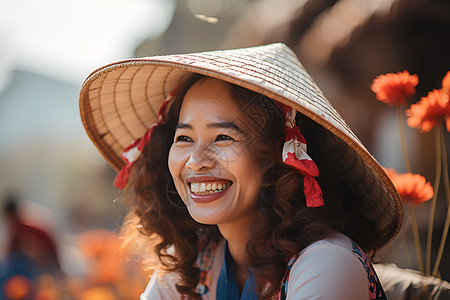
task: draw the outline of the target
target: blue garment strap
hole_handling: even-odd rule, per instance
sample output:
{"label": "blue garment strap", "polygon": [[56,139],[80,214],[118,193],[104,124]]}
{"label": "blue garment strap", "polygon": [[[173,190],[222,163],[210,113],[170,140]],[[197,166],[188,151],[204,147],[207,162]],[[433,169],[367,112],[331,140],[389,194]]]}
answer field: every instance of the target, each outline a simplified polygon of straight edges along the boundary
{"label": "blue garment strap", "polygon": [[358,259],[362,264],[366,272],[369,283],[369,300],[387,300],[387,297],[383,289],[380,281],[374,269],[372,264],[369,259],[360,247],[356,243],[352,241],[352,252],[356,255]]}
{"label": "blue garment strap", "polygon": [[255,287],[255,279],[251,271],[249,271],[246,280],[241,296],[239,296],[239,291],[237,281],[235,275],[235,263],[229,251],[227,242],[225,242],[224,260],[218,282],[217,289],[217,294],[216,296],[217,300],[257,300],[257,297]]}

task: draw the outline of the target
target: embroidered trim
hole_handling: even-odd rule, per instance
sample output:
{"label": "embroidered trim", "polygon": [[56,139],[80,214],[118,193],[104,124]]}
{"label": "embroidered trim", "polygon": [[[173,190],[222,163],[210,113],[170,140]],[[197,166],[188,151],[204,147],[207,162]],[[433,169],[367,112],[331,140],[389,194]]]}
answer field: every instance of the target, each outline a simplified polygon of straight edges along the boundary
{"label": "embroidered trim", "polygon": [[385,294],[381,284],[377,275],[369,259],[366,255],[356,243],[352,241],[352,248],[353,246],[352,252],[356,255],[358,259],[362,264],[366,272],[368,280],[369,300],[387,300],[387,296]]}
{"label": "embroidered trim", "polygon": [[210,296],[210,287],[212,283],[212,274],[211,270],[218,245],[218,243],[214,241],[210,241],[210,235],[206,233],[201,233],[199,237],[198,248],[199,250],[199,254],[195,263],[194,266],[200,269],[200,275],[199,282],[196,288],[196,292],[201,296],[202,300],[208,300]]}

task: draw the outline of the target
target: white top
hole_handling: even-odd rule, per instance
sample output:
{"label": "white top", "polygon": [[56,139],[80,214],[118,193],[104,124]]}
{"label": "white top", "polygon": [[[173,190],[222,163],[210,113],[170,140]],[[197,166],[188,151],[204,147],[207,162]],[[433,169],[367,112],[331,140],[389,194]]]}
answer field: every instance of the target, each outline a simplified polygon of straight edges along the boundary
{"label": "white top", "polygon": [[[332,237],[318,241],[305,248],[299,255],[291,270],[288,283],[287,300],[301,300],[305,299],[312,300],[323,300],[327,299],[338,300],[362,300],[369,299],[368,283],[367,274],[362,264],[352,252],[352,243],[350,239],[342,234],[338,233]],[[174,285],[176,278],[176,274],[167,274],[158,280],[153,276],[144,292],[141,296],[141,300],[152,300],[181,299],[180,295],[177,291]],[[212,270],[212,286],[210,286],[210,300],[216,300],[216,288],[221,269],[223,262],[224,242],[221,242],[215,255]]]}

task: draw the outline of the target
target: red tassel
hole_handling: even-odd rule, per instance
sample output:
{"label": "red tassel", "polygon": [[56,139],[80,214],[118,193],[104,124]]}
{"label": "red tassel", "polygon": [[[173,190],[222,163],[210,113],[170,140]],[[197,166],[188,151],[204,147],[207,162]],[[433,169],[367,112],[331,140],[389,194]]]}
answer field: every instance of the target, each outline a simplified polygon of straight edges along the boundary
{"label": "red tassel", "polygon": [[[303,183],[305,188],[303,188],[306,200],[306,207],[319,207],[324,205],[321,189],[314,177],[319,176],[319,171],[316,164],[305,154],[308,159],[299,159],[294,153],[290,152],[284,153],[288,150],[283,149],[283,155],[288,155],[284,160],[285,164],[295,167],[304,177]],[[306,141],[299,128],[295,123],[295,118],[296,112],[290,107],[280,103],[276,102],[279,107],[283,110],[286,119],[285,134],[285,139],[286,143],[296,140],[306,146],[306,145]],[[299,156],[303,158],[303,155]]]}
{"label": "red tassel", "polygon": [[319,171],[316,164],[311,160],[300,160],[296,157],[294,153],[288,152],[287,157],[284,163],[294,167],[299,170],[302,174],[308,174],[315,177],[319,176]]}
{"label": "red tassel", "polygon": [[148,142],[150,141],[152,133],[155,127],[159,126],[161,124],[154,122],[150,127],[145,133],[143,137],[142,137],[137,145],[137,149],[141,152],[142,152]]}
{"label": "red tassel", "polygon": [[295,138],[300,142],[304,144],[306,144],[306,141],[304,137],[301,133],[299,126],[294,126],[293,128],[289,128],[287,125],[285,128],[285,141],[295,140],[293,139]]}
{"label": "red tassel", "polygon": [[300,173],[304,175],[304,181],[303,179],[304,187],[304,192],[306,199],[306,207],[319,207],[324,205],[321,189],[314,177],[316,177],[319,175],[319,171],[316,165],[313,161],[309,160],[299,160],[293,153],[289,152],[287,159],[283,162],[294,167],[300,171]]}
{"label": "red tassel", "polygon": [[324,205],[321,188],[320,187],[314,177],[310,175],[304,175],[304,192],[306,199],[306,206],[309,207],[319,207]]}
{"label": "red tassel", "polygon": [[115,179],[114,186],[119,189],[123,190],[126,186],[127,185],[130,174],[130,170],[132,165],[132,163],[129,163],[123,167],[116,176]]}

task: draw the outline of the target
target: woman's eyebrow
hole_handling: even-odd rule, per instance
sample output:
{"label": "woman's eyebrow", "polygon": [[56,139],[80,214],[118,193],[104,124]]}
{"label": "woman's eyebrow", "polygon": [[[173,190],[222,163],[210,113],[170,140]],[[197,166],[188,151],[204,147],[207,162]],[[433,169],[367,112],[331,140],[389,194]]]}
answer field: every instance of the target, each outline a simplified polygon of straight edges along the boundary
{"label": "woman's eyebrow", "polygon": [[242,134],[245,134],[245,132],[238,126],[234,123],[232,122],[220,122],[216,123],[211,123],[207,125],[207,128],[217,128],[232,129]]}
{"label": "woman's eyebrow", "polygon": [[179,123],[175,126],[174,130],[181,129],[193,129],[192,125],[191,125],[184,123]]}
{"label": "woman's eyebrow", "polygon": [[[234,123],[232,122],[219,122],[215,123],[211,123],[207,125],[207,128],[217,128],[232,129],[242,134],[245,134],[245,132],[238,126]],[[193,129],[193,126],[189,124],[185,123],[179,123],[175,126],[174,130],[176,131],[178,129]]]}

